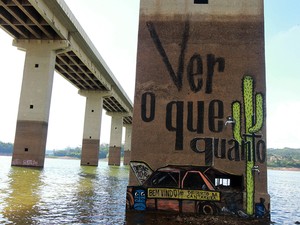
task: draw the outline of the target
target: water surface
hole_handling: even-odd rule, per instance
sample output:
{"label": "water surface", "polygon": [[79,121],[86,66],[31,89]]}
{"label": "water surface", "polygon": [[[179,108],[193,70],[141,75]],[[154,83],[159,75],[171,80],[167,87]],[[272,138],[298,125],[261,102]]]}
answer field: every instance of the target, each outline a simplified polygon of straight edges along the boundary
{"label": "water surface", "polygon": [[100,162],[98,167],[90,167],[80,166],[80,160],[50,159],[46,159],[45,165],[44,169],[37,169],[17,167],[10,167],[10,157],[1,157],[0,162],[0,224],[106,224],[124,224],[126,193],[126,186],[128,182],[128,168],[123,166],[119,167],[107,166],[107,162]]}
{"label": "water surface", "polygon": [[300,224],[300,171],[288,171],[272,170],[268,170],[268,189],[271,199],[271,220],[277,224],[283,225]]}
{"label": "water surface", "polygon": [[[53,159],[47,158],[43,169],[38,169],[18,167],[10,167],[11,157],[0,156],[0,224],[18,224],[22,225],[29,224],[91,224],[114,225],[121,225],[125,224],[125,219],[126,187],[128,183],[128,176],[129,168],[125,166],[108,166],[106,161],[99,161],[99,167],[92,167],[80,166],[80,160]],[[300,222],[300,206],[299,202],[300,180],[300,172],[268,170],[269,191],[271,198],[271,213],[272,221],[276,224],[295,224],[296,221]],[[146,225],[148,223],[138,223],[142,225]],[[144,221],[137,218],[135,219],[138,221]]]}

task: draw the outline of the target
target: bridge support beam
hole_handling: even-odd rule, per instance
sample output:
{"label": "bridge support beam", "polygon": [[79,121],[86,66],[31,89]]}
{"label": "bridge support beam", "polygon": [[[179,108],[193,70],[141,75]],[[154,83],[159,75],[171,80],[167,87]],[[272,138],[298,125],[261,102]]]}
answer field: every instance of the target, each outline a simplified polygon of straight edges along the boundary
{"label": "bridge support beam", "polygon": [[125,116],[121,113],[108,113],[106,114],[112,117],[111,124],[110,143],[109,148],[109,152],[108,165],[113,165],[120,166],[121,158],[121,148],[122,136],[123,120],[123,116]]}
{"label": "bridge support beam", "polygon": [[100,137],[101,126],[103,106],[103,92],[93,91],[84,91],[80,90],[79,94],[86,97],[86,102],[85,115],[84,126],[82,146],[81,165],[90,166],[98,166],[99,155]]}
{"label": "bridge support beam", "polygon": [[128,165],[130,161],[131,145],[132,126],[131,124],[126,124],[128,125],[125,125],[126,130],[125,137],[124,152],[124,156],[123,165]]}
{"label": "bridge support beam", "polygon": [[61,49],[68,47],[68,43],[65,41],[52,41],[30,40],[15,40],[14,45],[26,51],[26,55],[23,75],[23,79],[19,105],[19,109],[18,114],[12,161],[12,166],[22,166],[43,167],[44,165],[45,152],[47,137],[48,123],[52,90],[56,53],[55,51]]}

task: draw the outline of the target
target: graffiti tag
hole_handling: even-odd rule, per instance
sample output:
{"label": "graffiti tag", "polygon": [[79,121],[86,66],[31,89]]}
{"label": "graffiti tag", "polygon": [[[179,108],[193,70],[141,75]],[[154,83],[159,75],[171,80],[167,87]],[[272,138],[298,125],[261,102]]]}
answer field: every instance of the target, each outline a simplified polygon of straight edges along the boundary
{"label": "graffiti tag", "polygon": [[148,198],[172,199],[176,199],[197,200],[216,201],[220,201],[220,192],[213,191],[193,190],[176,189],[164,188],[148,188],[147,194]]}

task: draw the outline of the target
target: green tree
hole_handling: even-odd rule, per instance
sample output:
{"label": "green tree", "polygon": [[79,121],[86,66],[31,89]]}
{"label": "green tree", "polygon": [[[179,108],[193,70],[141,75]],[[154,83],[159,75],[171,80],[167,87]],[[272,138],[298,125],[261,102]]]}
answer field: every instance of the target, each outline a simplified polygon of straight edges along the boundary
{"label": "green tree", "polygon": [[5,155],[12,155],[13,149],[13,144],[11,143],[5,143],[0,141],[0,154]]}

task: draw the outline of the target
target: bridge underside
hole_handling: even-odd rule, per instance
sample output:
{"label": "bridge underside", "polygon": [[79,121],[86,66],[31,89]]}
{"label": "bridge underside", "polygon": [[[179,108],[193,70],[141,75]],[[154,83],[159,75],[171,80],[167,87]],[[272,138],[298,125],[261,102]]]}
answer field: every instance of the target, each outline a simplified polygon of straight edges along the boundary
{"label": "bridge underside", "polygon": [[[90,98],[96,98],[93,104],[86,109],[85,119],[86,123],[83,136],[82,165],[97,165],[99,149],[101,118],[92,117],[99,122],[94,124],[90,122],[88,109],[100,111],[104,109],[114,117],[114,113],[123,115],[122,120],[122,125],[130,125],[132,121],[132,104],[120,85],[115,78],[67,6],[63,1],[0,0],[0,27],[15,39],[13,44],[20,49],[26,51],[26,56],[18,117],[13,160],[12,165],[35,166],[43,166],[45,151],[53,76],[54,70],[76,87],[87,98],[87,104],[90,104]],[[122,147],[120,142],[117,147]],[[40,49],[47,49],[46,52]]]}

